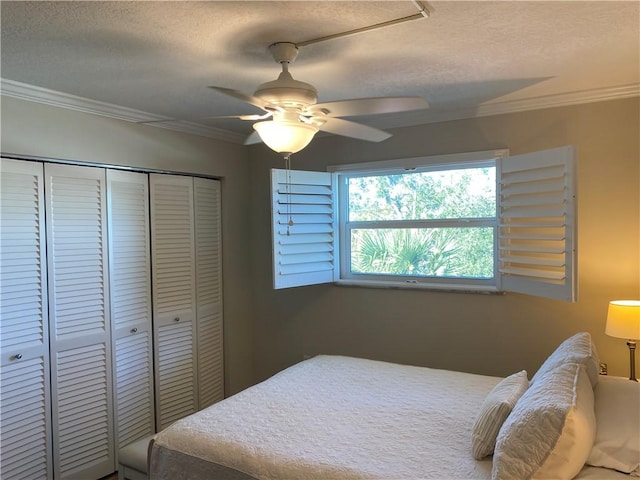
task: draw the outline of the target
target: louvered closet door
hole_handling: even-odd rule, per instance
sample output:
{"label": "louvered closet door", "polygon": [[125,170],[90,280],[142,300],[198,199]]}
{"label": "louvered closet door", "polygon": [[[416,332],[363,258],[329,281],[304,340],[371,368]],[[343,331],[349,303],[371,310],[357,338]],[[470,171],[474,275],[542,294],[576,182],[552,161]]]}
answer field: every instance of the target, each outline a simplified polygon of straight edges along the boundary
{"label": "louvered closet door", "polygon": [[103,169],[65,165],[45,164],[50,335],[54,446],[54,466],[56,479],[70,478],[87,480],[107,475],[115,470],[113,434],[111,349],[108,292],[105,174]]}
{"label": "louvered closet door", "polygon": [[192,177],[152,174],[150,178],[153,300],[154,322],[154,346],[156,377],[156,424],[160,430],[177,420],[196,411],[198,406],[197,385],[196,316],[193,187]]}
{"label": "louvered closet door", "polygon": [[150,278],[151,262],[150,258],[148,180],[148,174],[107,170],[107,181],[109,248],[111,317],[114,367],[116,446],[120,448],[155,432],[152,333],[151,286]]}
{"label": "louvered closet door", "polygon": [[196,261],[197,332],[199,404],[200,410],[224,398],[223,320],[222,299],[222,254],[221,247],[220,182],[215,180],[194,178]]}
{"label": "louvered closet door", "polygon": [[0,168],[0,359],[0,470],[3,479],[52,479],[49,357],[48,342],[46,271],[45,261],[43,167],[40,163],[1,159]]}

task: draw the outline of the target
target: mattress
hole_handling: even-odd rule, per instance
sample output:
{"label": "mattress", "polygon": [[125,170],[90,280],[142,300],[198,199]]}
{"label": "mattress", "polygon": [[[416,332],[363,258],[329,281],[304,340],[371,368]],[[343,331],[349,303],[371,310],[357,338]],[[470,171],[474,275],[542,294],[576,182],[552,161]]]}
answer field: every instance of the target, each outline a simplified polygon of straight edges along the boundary
{"label": "mattress", "polygon": [[[338,356],[318,356],[293,366],[265,381],[195,414],[178,421],[157,435],[150,451],[149,466],[150,478],[159,480],[202,479],[244,480],[297,479],[313,480],[384,479],[491,479],[492,459],[474,461],[471,451],[471,430],[478,411],[486,395],[502,379],[494,377]],[[629,478],[608,470],[588,468],[579,476],[587,478]]]}

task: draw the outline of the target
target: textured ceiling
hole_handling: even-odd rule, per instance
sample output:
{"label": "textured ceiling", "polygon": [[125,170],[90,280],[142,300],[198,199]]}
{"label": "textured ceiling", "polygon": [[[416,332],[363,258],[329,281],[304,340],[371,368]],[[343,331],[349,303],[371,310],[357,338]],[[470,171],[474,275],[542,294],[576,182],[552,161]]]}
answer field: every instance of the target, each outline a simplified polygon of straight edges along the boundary
{"label": "textured ceiling", "polygon": [[[278,41],[300,42],[417,13],[416,5],[409,1],[302,2],[242,1],[211,2],[171,1],[159,2],[139,1],[1,2],[1,72],[2,78],[173,118],[190,120],[213,115],[256,113],[254,108],[205,88],[209,85],[225,86],[252,94],[258,84],[277,78],[279,67],[268,54],[268,45]],[[392,116],[357,119],[381,127],[426,121],[429,114],[490,104],[631,85],[640,83],[640,2],[532,1],[423,2],[431,9],[431,17],[303,47],[290,70],[295,78],[316,85],[320,102],[350,98],[404,95],[422,95],[431,105],[430,112]],[[206,121],[207,125],[240,132],[250,132],[250,123],[237,120]]]}

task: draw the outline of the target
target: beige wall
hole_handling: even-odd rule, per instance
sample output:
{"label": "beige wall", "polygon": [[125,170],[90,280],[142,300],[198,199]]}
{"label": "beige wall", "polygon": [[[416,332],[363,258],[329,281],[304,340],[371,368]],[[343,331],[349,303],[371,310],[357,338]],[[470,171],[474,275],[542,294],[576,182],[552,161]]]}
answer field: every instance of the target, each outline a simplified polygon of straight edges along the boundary
{"label": "beige wall", "polygon": [[261,145],[251,148],[252,223],[254,280],[254,338],[256,379],[261,379],[303,358],[303,354],[341,354],[502,376],[524,368],[532,375],[547,355],[566,337],[578,331],[589,331],[612,375],[628,375],[628,351],[624,340],[606,337],[604,329],[608,300],[640,298],[640,191],[639,98],[628,99],[398,129],[392,138],[378,145],[335,137],[319,138],[293,159],[293,169],[326,170],[326,165],[501,148],[509,148],[513,155],[567,145],[576,145],[578,161],[578,201],[579,301],[573,304],[516,294],[487,295],[408,290],[374,289],[321,285],[274,291],[271,286],[271,251],[269,213],[269,168],[284,166],[281,159]]}
{"label": "beige wall", "polygon": [[111,165],[119,165],[216,176],[222,180],[223,251],[226,393],[235,393],[253,382],[252,311],[248,285],[250,281],[249,244],[249,231],[246,215],[249,205],[249,192],[247,184],[249,162],[246,147],[200,137],[98,116],[6,97],[2,97],[1,112],[1,149],[3,153],[44,157]]}

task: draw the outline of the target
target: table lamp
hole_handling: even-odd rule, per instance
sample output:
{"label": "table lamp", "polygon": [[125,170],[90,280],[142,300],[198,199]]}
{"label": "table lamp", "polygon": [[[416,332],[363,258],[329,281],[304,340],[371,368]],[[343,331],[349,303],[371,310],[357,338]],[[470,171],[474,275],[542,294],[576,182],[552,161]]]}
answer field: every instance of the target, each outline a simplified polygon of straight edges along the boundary
{"label": "table lamp", "polygon": [[629,379],[637,382],[635,371],[635,358],[636,340],[640,338],[640,300],[617,300],[609,303],[605,332],[609,336],[628,339],[627,343],[630,353],[630,375]]}

